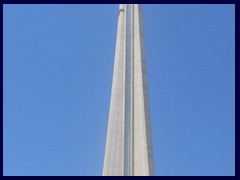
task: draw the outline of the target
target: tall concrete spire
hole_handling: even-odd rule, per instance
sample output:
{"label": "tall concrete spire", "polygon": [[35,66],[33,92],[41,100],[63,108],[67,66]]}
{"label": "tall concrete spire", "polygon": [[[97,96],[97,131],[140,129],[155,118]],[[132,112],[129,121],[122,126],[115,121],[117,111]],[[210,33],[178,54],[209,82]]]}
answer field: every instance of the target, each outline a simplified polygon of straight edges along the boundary
{"label": "tall concrete spire", "polygon": [[115,56],[114,72],[112,85],[112,89],[107,137],[103,173],[106,176],[143,176],[154,175],[154,165],[150,120],[149,106],[148,89],[145,54],[144,43],[144,38],[142,16],[142,9],[141,5],[135,4],[120,4],[119,8],[117,38]]}

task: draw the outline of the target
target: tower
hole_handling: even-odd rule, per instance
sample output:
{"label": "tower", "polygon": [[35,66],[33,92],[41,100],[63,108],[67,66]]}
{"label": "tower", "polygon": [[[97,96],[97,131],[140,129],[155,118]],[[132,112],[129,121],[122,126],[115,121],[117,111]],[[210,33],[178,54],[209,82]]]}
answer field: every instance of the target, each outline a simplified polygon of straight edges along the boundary
{"label": "tower", "polygon": [[120,4],[119,8],[117,38],[115,56],[114,72],[112,86],[112,90],[110,107],[108,128],[104,162],[103,175],[108,176],[143,176],[154,175],[154,167],[152,141],[151,132],[149,106],[148,90],[146,69],[146,65],[144,45],[144,38],[142,16],[142,9],[141,5],[135,4]]}

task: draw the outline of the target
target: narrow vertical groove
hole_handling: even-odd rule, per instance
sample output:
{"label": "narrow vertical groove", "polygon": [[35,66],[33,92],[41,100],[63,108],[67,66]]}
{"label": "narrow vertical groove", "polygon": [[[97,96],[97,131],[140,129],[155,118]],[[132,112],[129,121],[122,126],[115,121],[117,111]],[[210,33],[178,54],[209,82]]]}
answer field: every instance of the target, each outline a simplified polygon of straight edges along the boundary
{"label": "narrow vertical groove", "polygon": [[126,8],[126,46],[125,71],[125,109],[124,130],[124,174],[125,176],[129,176],[133,175],[133,158],[132,160],[133,154],[133,16],[134,18],[133,10],[133,6],[132,4],[128,4]]}
{"label": "narrow vertical groove", "polygon": [[132,91],[132,108],[131,106],[132,112],[132,146],[131,150],[132,150],[131,154],[132,160],[132,174],[134,177],[134,153],[133,155],[134,151],[134,15],[135,17],[134,6],[135,6],[133,3],[132,8],[132,83],[131,87]]}
{"label": "narrow vertical groove", "polygon": [[131,41],[130,43],[129,33],[129,29],[130,21],[129,16],[131,15],[129,5],[126,5],[126,34],[125,39],[126,43],[125,50],[126,54],[125,61],[125,99],[124,124],[124,176],[129,176],[130,174],[130,132],[129,130],[130,126],[130,122],[131,114],[130,116],[131,110],[130,112],[131,102],[131,96],[130,92],[132,90],[128,88],[130,88],[131,81],[130,76],[129,78],[131,71],[130,73],[131,58],[129,58],[131,54],[130,47]]}

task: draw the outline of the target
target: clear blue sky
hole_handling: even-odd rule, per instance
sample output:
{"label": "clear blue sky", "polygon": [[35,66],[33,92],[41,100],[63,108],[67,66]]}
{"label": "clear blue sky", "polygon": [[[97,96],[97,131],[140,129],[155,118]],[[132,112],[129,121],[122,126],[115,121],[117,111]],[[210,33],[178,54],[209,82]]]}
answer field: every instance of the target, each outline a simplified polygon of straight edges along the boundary
{"label": "clear blue sky", "polygon": [[[3,13],[4,61],[3,83],[4,87],[3,104],[4,131],[3,136],[4,143],[3,166],[4,175],[101,175],[103,165],[108,119],[117,27],[118,5],[4,5]],[[156,175],[235,175],[235,124],[234,60],[235,56],[234,5],[144,5],[144,19],[147,65],[149,85],[150,107]]]}

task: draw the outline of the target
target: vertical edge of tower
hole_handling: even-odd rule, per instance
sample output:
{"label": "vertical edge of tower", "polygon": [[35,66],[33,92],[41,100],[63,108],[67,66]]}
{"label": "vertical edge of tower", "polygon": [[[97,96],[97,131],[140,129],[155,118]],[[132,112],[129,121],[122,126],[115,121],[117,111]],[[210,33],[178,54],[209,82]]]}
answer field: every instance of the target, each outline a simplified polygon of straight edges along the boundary
{"label": "vertical edge of tower", "polygon": [[134,5],[134,11],[135,15],[134,20],[134,175],[137,176],[149,176],[147,175],[154,176],[154,166],[153,153],[152,140],[150,119],[149,104],[148,89],[146,61],[145,57],[144,36],[143,27],[142,10],[141,5]]}
{"label": "vertical edge of tower", "polygon": [[124,92],[125,84],[125,78],[124,80],[125,72],[125,65],[123,59],[125,59],[125,12],[124,14],[125,5],[121,4],[119,5],[118,24],[117,37],[115,55],[114,67],[111,97],[110,108],[108,124],[107,139],[105,151],[104,165],[103,172],[103,176],[123,176],[123,130],[124,126],[123,122],[124,116],[124,104],[125,90]]}

